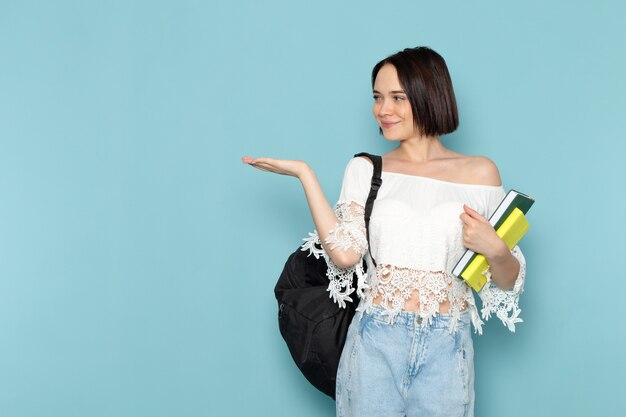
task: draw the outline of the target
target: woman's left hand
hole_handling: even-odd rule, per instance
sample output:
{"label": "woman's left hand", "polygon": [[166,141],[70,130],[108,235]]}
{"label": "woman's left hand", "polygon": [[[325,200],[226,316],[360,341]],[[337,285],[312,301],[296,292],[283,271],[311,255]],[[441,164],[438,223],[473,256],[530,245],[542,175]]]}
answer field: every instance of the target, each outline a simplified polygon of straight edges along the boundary
{"label": "woman's left hand", "polygon": [[491,259],[509,253],[509,251],[505,243],[497,234],[495,230],[488,220],[474,210],[463,204],[464,211],[460,216],[463,226],[463,243],[465,247],[477,253],[484,255],[487,259]]}

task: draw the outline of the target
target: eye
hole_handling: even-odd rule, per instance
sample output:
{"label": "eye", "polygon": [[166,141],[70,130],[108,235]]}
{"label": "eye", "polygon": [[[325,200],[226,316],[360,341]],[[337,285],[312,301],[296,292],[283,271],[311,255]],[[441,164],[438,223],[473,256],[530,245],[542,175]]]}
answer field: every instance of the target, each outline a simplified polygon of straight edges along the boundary
{"label": "eye", "polygon": [[379,102],[380,101],[382,97],[380,96],[381,95],[375,94],[374,93],[373,98],[375,102]]}
{"label": "eye", "polygon": [[407,98],[404,96],[395,96],[393,97],[394,101],[403,101]]}

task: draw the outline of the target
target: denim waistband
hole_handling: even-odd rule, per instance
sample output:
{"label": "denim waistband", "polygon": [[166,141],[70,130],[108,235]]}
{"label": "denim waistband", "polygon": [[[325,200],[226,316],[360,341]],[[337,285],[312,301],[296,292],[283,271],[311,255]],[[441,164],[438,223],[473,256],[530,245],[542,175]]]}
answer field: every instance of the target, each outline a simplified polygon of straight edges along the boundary
{"label": "denim waistband", "polygon": [[[452,323],[456,319],[453,315],[446,313],[437,313],[430,317],[428,317],[420,312],[403,310],[399,312],[391,318],[389,311],[377,304],[373,304],[370,311],[364,311],[363,314],[368,315],[374,320],[385,322],[408,327],[421,326],[436,329],[449,329]],[[457,328],[468,326],[470,325],[470,319],[469,308],[461,312],[454,327]]]}

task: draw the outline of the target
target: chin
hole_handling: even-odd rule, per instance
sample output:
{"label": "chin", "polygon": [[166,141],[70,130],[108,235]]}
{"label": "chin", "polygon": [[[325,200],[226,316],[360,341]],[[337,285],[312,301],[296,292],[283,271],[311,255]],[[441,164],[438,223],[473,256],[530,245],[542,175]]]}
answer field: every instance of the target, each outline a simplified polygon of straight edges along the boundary
{"label": "chin", "polygon": [[400,141],[404,138],[399,137],[399,135],[396,135],[388,133],[383,132],[382,134],[385,139],[391,141]]}

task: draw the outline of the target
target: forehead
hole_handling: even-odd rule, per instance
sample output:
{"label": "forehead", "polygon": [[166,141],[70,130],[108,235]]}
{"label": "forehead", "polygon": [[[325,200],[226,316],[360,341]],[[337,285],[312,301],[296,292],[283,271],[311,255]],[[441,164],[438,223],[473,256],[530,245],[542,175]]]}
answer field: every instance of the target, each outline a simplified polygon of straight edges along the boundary
{"label": "forehead", "polygon": [[374,90],[381,92],[396,91],[402,91],[403,89],[398,78],[396,69],[393,65],[389,64],[385,64],[379,71],[376,77],[374,84]]}

